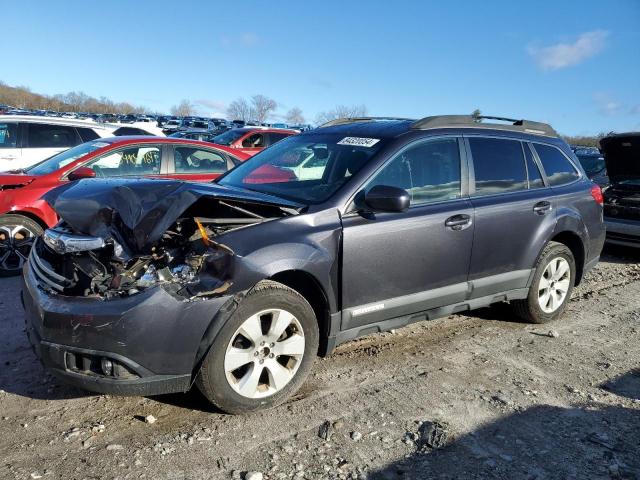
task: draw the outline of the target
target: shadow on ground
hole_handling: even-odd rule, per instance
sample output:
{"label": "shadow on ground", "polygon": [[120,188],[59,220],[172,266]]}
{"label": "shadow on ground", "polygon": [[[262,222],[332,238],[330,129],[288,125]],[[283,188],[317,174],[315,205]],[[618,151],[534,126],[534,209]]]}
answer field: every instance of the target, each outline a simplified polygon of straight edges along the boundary
{"label": "shadow on ground", "polygon": [[[370,480],[470,479],[583,479],[599,478],[640,479],[640,409],[605,406],[597,402],[568,408],[549,406],[536,406],[510,415],[470,433],[456,438],[449,438],[444,447],[434,449],[423,446],[407,458],[371,474]],[[633,399],[640,399],[640,370],[634,370],[601,386],[610,392]]]}
{"label": "shadow on ground", "polygon": [[628,372],[627,374],[626,374],[600,385],[601,388],[617,395],[626,397],[635,400],[640,400],[640,368]]}

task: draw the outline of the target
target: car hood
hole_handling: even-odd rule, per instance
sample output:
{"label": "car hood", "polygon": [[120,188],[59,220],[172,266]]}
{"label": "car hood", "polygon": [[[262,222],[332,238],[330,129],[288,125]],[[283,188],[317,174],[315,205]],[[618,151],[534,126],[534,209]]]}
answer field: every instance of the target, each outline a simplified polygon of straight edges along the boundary
{"label": "car hood", "polygon": [[604,156],[608,175],[612,184],[632,180],[640,180],[640,133],[628,133],[624,134],[611,135],[600,140],[600,147]]}
{"label": "car hood", "polygon": [[225,200],[242,204],[249,210],[251,204],[266,205],[282,208],[293,212],[302,209],[301,205],[273,196],[247,190],[226,187],[215,184],[202,184],[171,180],[139,179],[88,179],[69,183],[48,192],[42,197],[56,212],[72,230],[82,234],[116,239],[119,243],[128,246],[129,254],[137,254],[149,252],[151,248],[188,208],[202,200]]}
{"label": "car hood", "polygon": [[20,174],[0,173],[0,189],[14,188],[18,188],[27,185],[37,178],[36,176]]}

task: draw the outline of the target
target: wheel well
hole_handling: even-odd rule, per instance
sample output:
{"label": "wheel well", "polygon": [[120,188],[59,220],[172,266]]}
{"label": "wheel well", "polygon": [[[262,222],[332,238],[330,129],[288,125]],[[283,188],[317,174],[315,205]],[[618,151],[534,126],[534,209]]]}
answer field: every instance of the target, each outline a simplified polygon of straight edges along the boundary
{"label": "wheel well", "polygon": [[34,214],[30,212],[22,211],[9,211],[11,212],[7,212],[2,216],[9,215],[18,215],[29,218],[39,224],[43,229],[44,230],[48,228],[48,226],[41,218]]}
{"label": "wheel well", "polygon": [[580,237],[572,232],[566,231],[558,234],[550,240],[563,244],[570,249],[575,259],[576,267],[576,277],[575,286],[579,285],[582,279],[584,266],[585,256],[584,246]]}
{"label": "wheel well", "polygon": [[327,297],[322,287],[313,275],[300,270],[291,270],[277,273],[269,279],[281,283],[296,291],[306,299],[314,310],[318,323],[320,337],[320,341],[318,354],[322,356],[327,352],[327,343],[330,325],[329,306]]}

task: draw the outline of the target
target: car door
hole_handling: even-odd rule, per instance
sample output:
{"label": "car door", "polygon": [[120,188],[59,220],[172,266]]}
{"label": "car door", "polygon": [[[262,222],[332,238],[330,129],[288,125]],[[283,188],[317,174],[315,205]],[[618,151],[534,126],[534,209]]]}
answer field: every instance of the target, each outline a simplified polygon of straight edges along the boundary
{"label": "car door", "polygon": [[410,145],[394,156],[363,187],[364,193],[376,185],[388,185],[406,189],[410,196],[412,204],[407,211],[392,213],[371,213],[351,210],[343,216],[342,293],[343,312],[342,329],[346,330],[392,318],[410,315],[465,300],[467,293],[467,278],[473,238],[473,210],[467,195],[467,172],[461,140],[453,135],[422,140]]}
{"label": "car door", "polygon": [[225,155],[218,150],[188,145],[173,145],[171,159],[169,163],[168,177],[176,178],[191,181],[211,181],[218,177],[234,166],[233,162]]}
{"label": "car door", "polygon": [[82,143],[80,138],[74,127],[63,125],[32,123],[28,122],[23,124],[24,128],[22,150],[22,156],[20,168],[30,166],[78,144]]}
{"label": "car door", "polygon": [[465,141],[469,156],[471,177],[470,186],[471,202],[474,208],[475,228],[469,278],[472,288],[472,297],[476,298],[526,287],[536,258],[555,223],[554,207],[550,188],[544,184],[539,167],[528,144],[516,139],[479,136],[466,136]]}
{"label": "car door", "polygon": [[20,162],[22,154],[22,151],[18,137],[19,129],[19,124],[15,122],[5,122],[0,122],[0,172],[14,170],[21,167]]}
{"label": "car door", "polygon": [[253,132],[236,141],[236,145],[241,151],[250,155],[254,155],[266,147],[266,134],[262,132]]}

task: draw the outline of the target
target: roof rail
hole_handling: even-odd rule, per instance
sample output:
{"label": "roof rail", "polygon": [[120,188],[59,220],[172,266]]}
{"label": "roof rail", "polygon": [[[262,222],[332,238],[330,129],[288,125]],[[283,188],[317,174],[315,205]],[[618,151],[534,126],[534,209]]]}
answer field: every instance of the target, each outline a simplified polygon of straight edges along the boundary
{"label": "roof rail", "polygon": [[[489,116],[455,115],[442,115],[440,116],[429,116],[413,122],[410,128],[417,129],[450,128],[455,127],[465,127],[495,129],[502,129],[540,135],[551,136],[557,137],[558,133],[549,125],[544,123],[521,119],[515,119],[503,117]],[[485,123],[481,120],[495,120],[508,122],[511,124]]]}
{"label": "roof rail", "polygon": [[324,123],[317,128],[331,127],[329,126],[343,125],[353,123],[372,121],[385,120],[412,120],[412,119],[396,117],[349,117],[345,118],[340,118]]}

